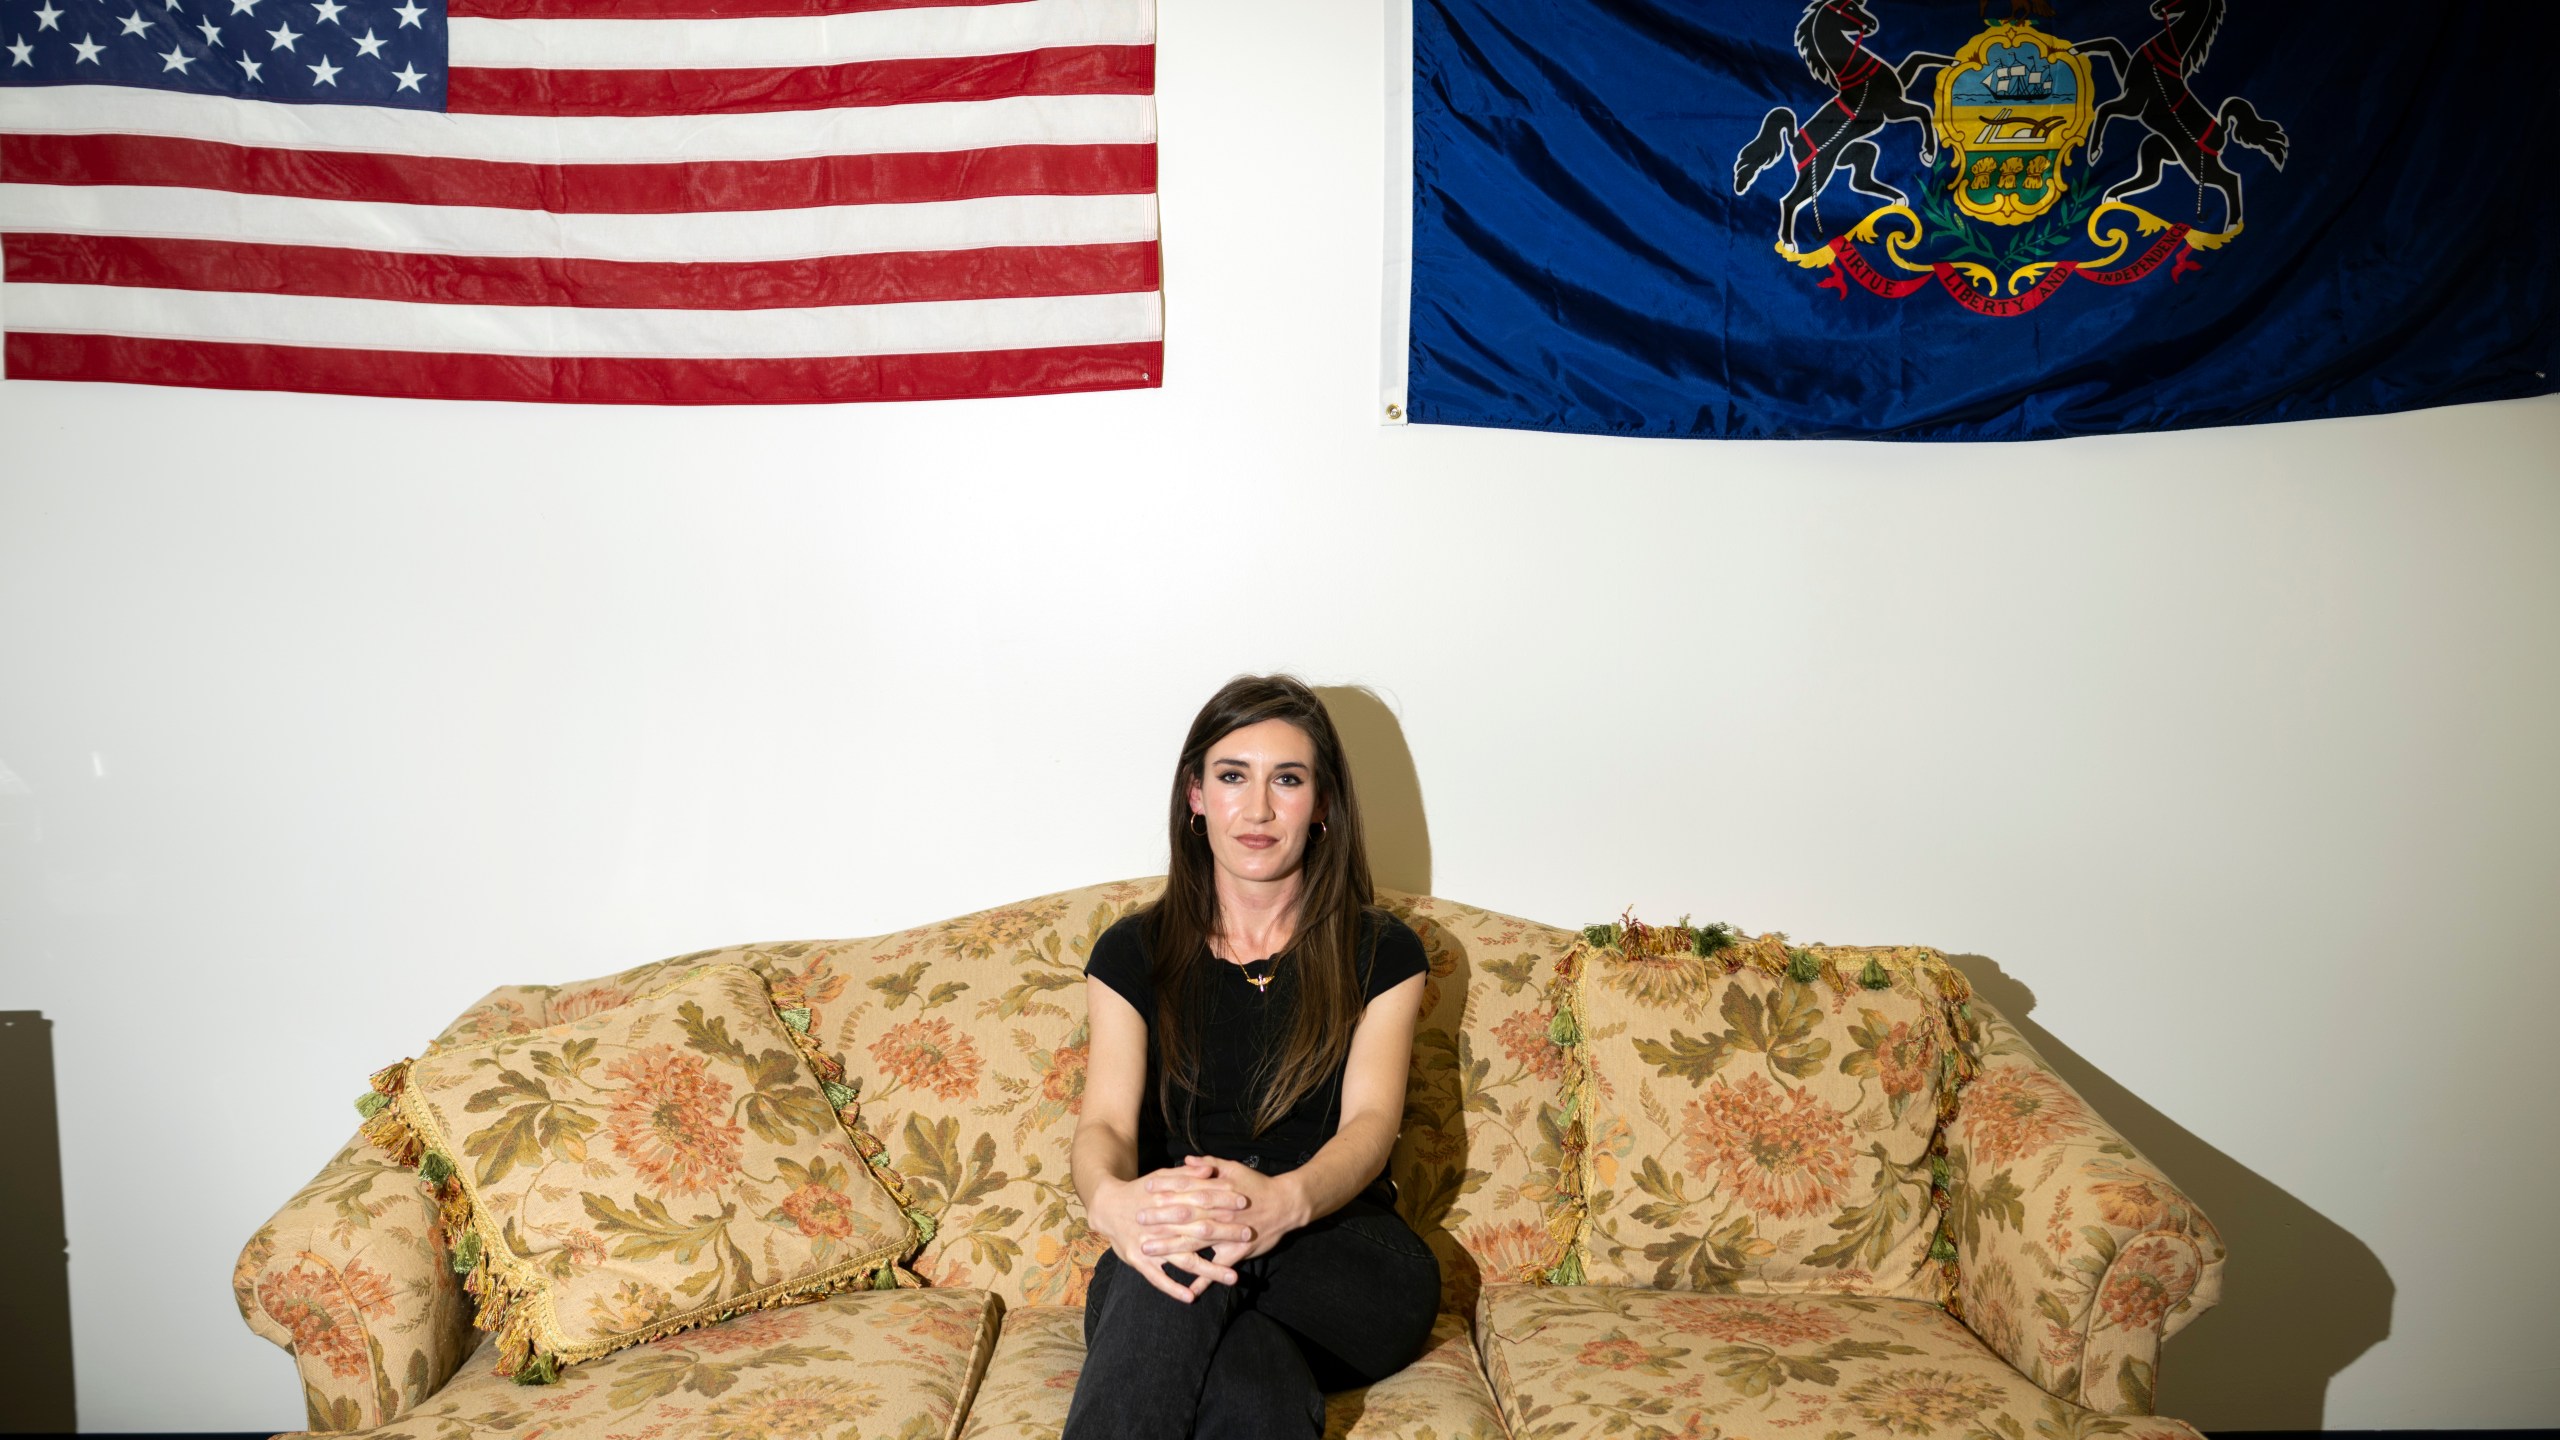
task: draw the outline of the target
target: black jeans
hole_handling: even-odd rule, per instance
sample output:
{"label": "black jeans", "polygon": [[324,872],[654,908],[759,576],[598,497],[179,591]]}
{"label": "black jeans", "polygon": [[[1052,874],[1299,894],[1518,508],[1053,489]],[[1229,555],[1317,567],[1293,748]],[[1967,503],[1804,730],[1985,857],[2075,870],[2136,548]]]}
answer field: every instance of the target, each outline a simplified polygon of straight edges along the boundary
{"label": "black jeans", "polygon": [[[1283,1440],[1310,1440],[1323,1432],[1324,1392],[1370,1385],[1409,1365],[1423,1350],[1438,1308],[1440,1272],[1436,1257],[1396,1213],[1368,1198],[1359,1198],[1289,1235],[1266,1254],[1239,1262],[1237,1286],[1212,1282],[1188,1305],[1164,1295],[1106,1252],[1093,1272],[1085,1318],[1086,1357],[1061,1440]],[[1197,1278],[1168,1263],[1165,1273],[1186,1286]]]}

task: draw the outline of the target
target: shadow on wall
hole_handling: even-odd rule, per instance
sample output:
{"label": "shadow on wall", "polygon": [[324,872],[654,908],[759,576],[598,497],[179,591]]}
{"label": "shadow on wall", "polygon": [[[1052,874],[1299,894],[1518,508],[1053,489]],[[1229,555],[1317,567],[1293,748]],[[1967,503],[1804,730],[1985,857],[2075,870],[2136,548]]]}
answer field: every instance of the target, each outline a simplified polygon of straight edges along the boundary
{"label": "shadow on wall", "polygon": [[[2353,1235],[2182,1127],[2086,1061],[2033,1020],[2034,994],[1984,956],[1954,956],[1975,987],[2102,1116],[2182,1187],[2217,1225],[2230,1249],[2223,1301],[2169,1343],[2162,1356],[2158,1410],[2210,1431],[2320,1431],[2330,1380],[2388,1333],[2395,1286],[2374,1253]],[[1357,782],[1375,879],[1381,887],[1431,895],[1432,852],[1418,775],[1399,720],[1378,696],[1356,686],[1318,689],[1339,731]],[[1449,982],[1464,988],[1474,978],[1462,968]],[[1428,1234],[1436,1217],[1424,1216],[1414,1223]],[[1453,1244],[1437,1247],[1445,1255],[1466,1253]],[[1454,940],[1437,948],[1466,954]]]}
{"label": "shadow on wall", "polygon": [[2161,1356],[2157,1409],[2209,1432],[2323,1429],[2329,1380],[2388,1333],[2395,1286],[2375,1254],[2353,1235],[2180,1126],[2100,1071],[2028,1017],[2036,998],[1984,956],[1951,956],[1975,987],[2097,1112],[2186,1192],[2219,1229],[2229,1248],[2223,1301],[2166,1344]]}
{"label": "shadow on wall", "polygon": [[66,1231],[49,1020],[34,1011],[0,1011],[0,1136],[0,1237],[0,1333],[11,1337],[0,1351],[0,1433],[69,1433],[76,1429]]}
{"label": "shadow on wall", "polygon": [[1432,852],[1417,772],[1398,719],[1380,698],[1363,687],[1318,687],[1317,692],[1340,735],[1357,790],[1374,880],[1381,887],[1426,895],[1431,893]]}

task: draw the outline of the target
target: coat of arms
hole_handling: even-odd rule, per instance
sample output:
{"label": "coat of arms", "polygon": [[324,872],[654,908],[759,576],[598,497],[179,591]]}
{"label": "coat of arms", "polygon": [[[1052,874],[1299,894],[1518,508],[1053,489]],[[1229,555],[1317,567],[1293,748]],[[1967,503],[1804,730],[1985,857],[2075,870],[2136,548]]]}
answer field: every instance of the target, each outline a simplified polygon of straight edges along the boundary
{"label": "coat of arms", "polygon": [[2070,188],[2064,174],[2075,150],[2085,142],[2091,126],[2093,81],[2089,61],[2066,43],[2031,26],[2011,23],[1987,28],[1939,69],[1933,113],[1953,171],[1948,186],[1957,207],[1969,218],[1989,224],[2015,226],[2042,216]]}
{"label": "coat of arms", "polygon": [[[1778,253],[1802,267],[1829,271],[1822,285],[1846,297],[1850,279],[1877,295],[1899,300],[1935,284],[1976,314],[2013,316],[2033,310],[2073,277],[2110,285],[2132,284],[2168,263],[2173,281],[2197,267],[2193,253],[2225,246],[2242,232],[2243,185],[2234,149],[2253,150],[2281,170],[2291,137],[2236,94],[2211,107],[2192,88],[2226,16],[2228,0],[2152,0],[2159,31],[2133,47],[2114,37],[2071,41],[2018,18],[1991,21],[1953,54],[1915,52],[1892,64],[1867,49],[1881,27],[1867,0],[1808,0],[1794,37],[1809,72],[1834,95],[1801,122],[1784,106],[1772,111],[1736,159],[1735,192],[1747,192],[1768,170],[1792,168],[1792,184],[1780,202]],[[1918,159],[1927,169],[1917,199],[1878,176],[1886,127],[1906,120],[1919,128]],[[2173,167],[2194,181],[2197,211],[2192,223],[2164,218],[2130,201],[2157,188]],[[2144,129],[2131,174],[2103,187],[2095,175],[2111,124],[2134,120]],[[1823,228],[1820,199],[1836,176],[1853,192],[1883,202],[1846,227]],[[1910,95],[1934,71],[1929,107]],[[2220,224],[2207,229],[2208,196]],[[2156,237],[2128,260],[2138,237]],[[2102,82],[2117,92],[2098,101]]]}

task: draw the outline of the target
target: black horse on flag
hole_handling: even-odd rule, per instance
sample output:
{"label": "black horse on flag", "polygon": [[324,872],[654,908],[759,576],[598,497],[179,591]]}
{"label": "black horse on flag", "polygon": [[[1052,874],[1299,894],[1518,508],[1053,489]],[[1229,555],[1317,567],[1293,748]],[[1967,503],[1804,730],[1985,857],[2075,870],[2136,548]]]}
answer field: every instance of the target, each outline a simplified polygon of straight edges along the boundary
{"label": "black horse on flag", "polygon": [[1787,250],[1801,252],[1798,229],[1801,212],[1813,206],[1819,224],[1818,197],[1835,173],[1846,168],[1851,190],[1896,204],[1908,203],[1903,191],[1877,179],[1874,168],[1881,151],[1871,137],[1889,123],[1908,120],[1921,126],[1920,160],[1925,164],[1935,157],[1936,141],[1932,109],[1908,98],[1908,90],[1923,71],[1950,63],[1952,56],[1916,52],[1893,66],[1867,51],[1864,42],[1881,28],[1864,0],[1810,0],[1795,32],[1795,45],[1815,80],[1832,88],[1832,98],[1802,123],[1784,106],[1769,111],[1757,136],[1737,155],[1734,192],[1745,194],[1760,175],[1783,157],[1793,162],[1795,180],[1780,202],[1780,240]]}
{"label": "black horse on flag", "polygon": [[2099,158],[2107,126],[2119,118],[2136,118],[2149,130],[2137,154],[2139,173],[2108,188],[2106,199],[2118,200],[2154,189],[2171,163],[2182,166],[2200,189],[2217,191],[2225,198],[2224,231],[2238,231],[2243,217],[2241,177],[2225,162],[2224,153],[2232,142],[2258,151],[2283,170],[2291,142],[2283,126],[2260,116],[2246,99],[2235,95],[2211,111],[2193,94],[2189,79],[2203,67],[2227,14],[2227,0],[2155,0],[2150,12],[2164,23],[2161,31],[2132,52],[2114,38],[2078,42],[2075,51],[2107,57],[2118,73],[2121,93],[2097,107],[2086,152],[2091,163]]}

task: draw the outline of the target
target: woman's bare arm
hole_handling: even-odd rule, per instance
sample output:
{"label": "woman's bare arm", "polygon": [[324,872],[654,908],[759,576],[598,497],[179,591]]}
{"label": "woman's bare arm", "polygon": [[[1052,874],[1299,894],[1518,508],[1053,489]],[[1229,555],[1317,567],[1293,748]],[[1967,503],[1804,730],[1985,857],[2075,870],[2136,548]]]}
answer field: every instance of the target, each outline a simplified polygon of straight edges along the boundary
{"label": "woman's bare arm", "polygon": [[[1194,1252],[1219,1244],[1250,1243],[1256,1230],[1231,1214],[1243,1201],[1233,1194],[1189,1197],[1178,1205],[1159,1205],[1142,1181],[1184,1175],[1184,1169],[1161,1170],[1146,1178],[1137,1174],[1136,1135],[1146,1084],[1147,1022],[1128,1001],[1100,980],[1088,978],[1088,1048],[1086,1084],[1070,1155],[1071,1180],[1085,1205],[1088,1227],[1109,1242],[1122,1261],[1157,1288],[1187,1303],[1212,1280],[1235,1284],[1236,1274],[1226,1263]],[[1165,1262],[1198,1276],[1187,1288],[1162,1272]]]}
{"label": "woman's bare arm", "polygon": [[1354,1035],[1343,1082],[1341,1119],[1336,1134],[1304,1165],[1278,1178],[1297,1190],[1306,1205],[1308,1221],[1332,1213],[1360,1193],[1388,1163],[1401,1126],[1425,977],[1416,974],[1388,989],[1369,1004]]}

